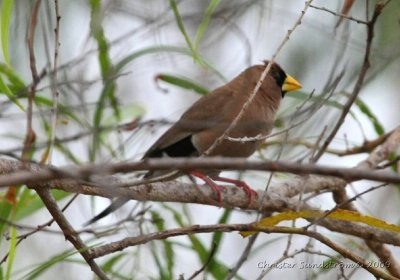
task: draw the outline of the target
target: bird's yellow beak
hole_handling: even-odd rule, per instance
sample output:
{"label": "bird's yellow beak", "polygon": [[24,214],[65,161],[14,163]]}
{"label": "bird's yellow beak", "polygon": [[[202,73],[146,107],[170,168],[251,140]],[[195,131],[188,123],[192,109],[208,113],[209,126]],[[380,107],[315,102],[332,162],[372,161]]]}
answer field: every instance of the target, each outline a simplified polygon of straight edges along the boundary
{"label": "bird's yellow beak", "polygon": [[290,91],[294,91],[299,89],[302,88],[302,85],[295,79],[291,76],[289,75],[288,74],[282,86],[282,91],[286,92]]}

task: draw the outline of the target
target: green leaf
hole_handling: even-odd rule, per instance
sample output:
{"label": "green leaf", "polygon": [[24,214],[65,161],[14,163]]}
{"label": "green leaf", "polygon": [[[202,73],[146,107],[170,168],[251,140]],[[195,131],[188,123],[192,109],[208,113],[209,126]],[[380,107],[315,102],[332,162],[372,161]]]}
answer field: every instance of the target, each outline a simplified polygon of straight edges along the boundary
{"label": "green leaf", "polygon": [[11,236],[10,245],[8,253],[9,253],[7,261],[7,265],[6,278],[7,280],[11,279],[11,275],[13,264],[15,259],[17,242],[17,231],[15,227],[11,227],[10,232],[11,230]]}
{"label": "green leaf", "polygon": [[179,77],[163,73],[156,76],[156,80],[161,80],[167,83],[186,89],[192,90],[200,94],[201,95],[205,95],[209,93],[210,91],[197,83],[185,77]]}
{"label": "green leaf", "polygon": [[14,92],[18,93],[18,92],[26,90],[27,88],[24,82],[18,75],[14,70],[14,69],[7,65],[3,63],[0,63],[0,72],[7,76],[7,77],[13,88]]}
{"label": "green leaf", "polygon": [[8,48],[8,44],[10,24],[10,20],[12,13],[13,4],[13,0],[3,0],[1,3],[1,37],[3,54],[5,61],[7,65],[10,65],[9,53]]}
{"label": "green leaf", "polygon": [[20,104],[18,100],[15,96],[14,94],[9,87],[8,87],[3,78],[1,74],[0,77],[0,92],[4,93],[9,99],[11,101],[15,104],[23,111],[25,111],[24,107]]}
{"label": "green leaf", "polygon": [[76,164],[78,164],[82,161],[77,157],[76,157],[74,153],[71,150],[71,149],[66,146],[65,146],[60,143],[56,143],[56,147],[59,152],[60,152],[68,159],[72,162]]}
{"label": "green leaf", "polygon": [[380,123],[378,119],[372,112],[368,106],[359,98],[357,98],[355,102],[355,103],[363,114],[369,119],[373,126],[376,132],[379,136],[384,134],[385,132],[385,131],[382,124]]}
{"label": "green leaf", "polygon": [[[225,209],[221,217],[218,221],[217,224],[226,224],[228,221],[232,213],[232,210],[230,209]],[[211,245],[215,243],[218,247],[215,249],[217,250],[221,243],[224,232],[215,232],[213,235]]]}
{"label": "green leaf", "polygon": [[[0,218],[3,220],[9,220],[13,207],[13,205],[8,202],[7,199],[2,199],[0,203]],[[8,224],[6,223],[1,222],[0,225],[0,236],[4,236],[3,235],[5,231],[8,227]],[[0,244],[3,239],[1,237],[0,239]]]}
{"label": "green leaf", "polygon": [[[191,243],[193,251],[198,255],[198,257],[203,264],[207,262],[210,256],[212,245],[209,250],[207,248],[195,234],[189,234],[188,237]],[[229,267],[225,265],[217,260],[213,258],[210,262],[208,267],[206,269],[208,271],[212,274],[215,279],[224,279],[229,271]],[[182,218],[182,214],[170,206],[163,204],[164,208],[171,212],[173,215],[175,220],[180,227],[184,227],[186,225]],[[221,222],[225,221],[229,218],[230,214],[225,212],[220,219]],[[217,241],[222,239],[218,234],[214,234],[213,239]],[[208,268],[211,266],[211,269]],[[219,246],[219,244],[216,245]]]}
{"label": "green leaf", "polygon": [[330,258],[323,261],[322,266],[320,269],[321,272],[327,272],[331,270],[332,268],[336,268],[335,267],[338,263],[337,259],[341,258],[340,254],[339,256],[338,254],[336,258]]}
{"label": "green leaf", "polygon": [[112,273],[114,265],[116,265],[121,259],[122,258],[128,254],[124,253],[120,253],[107,260],[104,264],[103,263],[101,267],[104,272],[108,272]]}
{"label": "green leaf", "polygon": [[195,53],[198,53],[198,49],[201,41],[206,30],[209,24],[209,22],[213,13],[221,1],[219,0],[211,0],[209,5],[206,10],[205,14],[198,28],[195,41],[194,46]]}
{"label": "green leaf", "polygon": [[181,16],[178,7],[177,2],[174,0],[169,0],[170,5],[173,11],[178,27],[184,38],[187,44],[188,48],[189,48],[194,59],[196,60],[197,57],[196,52],[187,33]]}
{"label": "green leaf", "polygon": [[[191,52],[186,48],[168,45],[158,45],[160,46],[147,47],[136,51],[128,55],[117,63],[115,66],[115,72],[118,73],[128,64],[134,60],[142,56],[150,54],[161,53],[165,52],[170,53],[176,53],[191,57]],[[223,82],[228,82],[225,76],[209,63],[201,57],[202,62],[206,67],[214,72]]]}
{"label": "green leaf", "polygon": [[103,122],[106,127],[114,125],[119,123],[120,122],[131,121],[135,119],[139,118],[144,115],[145,111],[144,107],[135,104],[131,104],[131,105],[124,106],[120,111],[120,115],[121,116],[117,117],[114,115],[112,115],[104,121]]}
{"label": "green leaf", "polygon": [[57,255],[52,257],[51,256],[49,260],[44,262],[34,269],[27,274],[22,277],[21,279],[28,280],[33,280],[40,279],[40,276],[50,268],[57,264],[67,261],[67,258],[74,255],[78,253],[76,250],[70,250]]}
{"label": "green leaf", "polygon": [[100,146],[98,131],[103,118],[106,101],[109,101],[113,110],[114,115],[118,118],[120,115],[119,105],[116,96],[116,91],[117,85],[115,81],[116,73],[112,64],[109,53],[109,46],[101,24],[101,0],[90,0],[91,10],[91,20],[90,25],[92,34],[96,41],[98,46],[98,56],[103,82],[103,88],[97,103],[93,121],[95,133],[93,135],[92,142],[92,146],[89,150],[89,157],[91,161],[95,161],[95,156]]}
{"label": "green leaf", "polygon": [[[28,217],[37,211],[42,209],[43,207],[44,209],[43,203],[39,197],[34,193],[30,193],[26,188],[21,196],[21,198],[16,207],[15,218],[15,220],[19,220]],[[56,190],[52,190],[52,193],[56,200],[57,201],[59,201],[73,194],[65,192],[64,191]]]}
{"label": "green leaf", "polygon": [[[223,276],[224,279],[229,272],[229,268],[225,266],[216,260],[215,260],[214,256],[213,256],[207,267],[207,270],[211,272],[212,275],[218,275],[218,277]],[[214,251],[215,249],[215,256],[222,244],[222,239],[225,233],[221,232],[215,232],[212,237],[212,239],[209,252],[208,253],[209,257],[212,252],[211,248],[215,245]],[[217,224],[226,224],[231,216],[232,210],[228,209],[225,209],[221,217],[218,221]],[[215,277],[219,280],[220,278]]]}
{"label": "green leaf", "polygon": [[[60,112],[60,114],[63,114],[67,116],[73,120],[78,124],[82,125],[82,122],[81,117],[79,117],[76,115],[70,110],[65,106],[61,104],[58,104],[58,109]],[[49,108],[53,108],[53,100],[50,99],[46,97],[38,95],[35,95],[35,104],[38,106],[44,106]]]}
{"label": "green leaf", "polygon": [[[172,278],[173,276],[173,269],[175,260],[175,256],[172,243],[168,240],[162,240],[164,251],[164,259],[166,260],[167,264],[167,273],[164,268],[162,269],[163,273],[166,278]],[[163,231],[166,229],[165,226],[164,219],[155,211],[151,211],[152,219],[152,220],[158,231]]]}

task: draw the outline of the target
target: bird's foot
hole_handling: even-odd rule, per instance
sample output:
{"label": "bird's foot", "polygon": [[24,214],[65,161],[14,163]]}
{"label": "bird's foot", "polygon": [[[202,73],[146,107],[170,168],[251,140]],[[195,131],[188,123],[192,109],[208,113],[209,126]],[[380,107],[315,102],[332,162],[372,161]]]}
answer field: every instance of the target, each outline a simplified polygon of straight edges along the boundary
{"label": "bird's foot", "polygon": [[190,174],[202,180],[209,186],[210,186],[217,195],[218,199],[217,198],[217,202],[218,200],[220,207],[222,203],[222,195],[221,191],[225,189],[225,187],[217,184],[209,177],[208,176],[201,173],[200,172],[192,171]]}
{"label": "bird's foot", "polygon": [[221,177],[218,176],[216,177],[211,178],[216,181],[224,182],[233,184],[243,189],[247,195],[248,197],[248,204],[250,204],[252,200],[253,196],[256,200],[258,197],[258,193],[249,186],[243,181],[229,178]]}
{"label": "bird's foot", "polygon": [[240,180],[233,179],[222,177],[217,176],[211,178],[206,175],[203,174],[192,170],[191,174],[196,177],[202,180],[213,189],[215,193],[217,193],[219,203],[222,204],[222,197],[221,190],[225,189],[225,187],[217,184],[213,181],[218,181],[233,184],[243,189],[248,197],[248,204],[250,204],[253,198],[258,198],[258,193],[250,187],[244,182]]}

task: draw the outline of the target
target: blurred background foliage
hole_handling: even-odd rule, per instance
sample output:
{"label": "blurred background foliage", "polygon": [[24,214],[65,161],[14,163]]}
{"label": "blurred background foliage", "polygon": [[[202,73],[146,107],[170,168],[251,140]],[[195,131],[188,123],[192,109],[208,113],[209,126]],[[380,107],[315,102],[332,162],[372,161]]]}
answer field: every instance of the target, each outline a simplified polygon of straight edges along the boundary
{"label": "blurred background foliage", "polygon": [[[59,56],[56,87],[59,97],[56,131],[52,130],[54,95],[53,72],[55,44],[55,22],[54,1],[41,1],[34,43],[37,70],[44,75],[37,87],[33,121],[36,138],[31,159],[39,162],[46,157],[53,132],[57,138],[51,158],[52,165],[59,165],[139,159],[155,139],[189,106],[200,96],[223,84],[247,67],[270,58],[304,8],[304,1],[249,0],[211,1],[184,0],[106,1],[95,0],[85,1],[60,1]],[[357,79],[363,59],[366,41],[366,25],[346,20],[335,30],[338,17],[311,7],[277,58],[284,69],[304,85],[301,91],[288,94],[280,111],[276,125],[277,130],[299,123],[287,133],[268,140],[255,157],[264,158],[308,161],[313,150],[303,143],[312,144],[328,135]],[[376,26],[370,68],[359,99],[330,147],[343,150],[375,138],[399,125],[400,87],[400,1],[392,1],[381,15]],[[207,261],[212,250],[217,250],[206,270],[207,279],[223,279],[237,260],[247,242],[238,235],[218,233],[175,238],[129,249],[100,260],[112,279],[175,279],[181,274],[190,275]],[[20,157],[26,128],[27,95],[32,82],[27,43],[27,34],[34,1],[3,1],[1,5],[1,38],[3,55],[0,66],[0,153],[6,156]],[[9,259],[1,264],[0,279],[49,279],[92,278],[90,270],[59,234],[45,232],[32,235],[17,246],[18,237],[27,230],[11,229],[2,223],[1,258],[10,252]],[[249,222],[254,220],[255,214],[197,205],[131,202],[114,216],[107,219],[96,228],[97,234],[83,234],[89,244],[94,245],[145,232],[158,231],[178,226],[207,223]],[[34,226],[44,223],[49,217],[35,193],[25,188],[18,188],[12,205],[4,198],[0,205],[1,218]],[[238,274],[238,279],[252,279],[260,273],[257,262],[267,260],[271,263],[283,253],[287,240],[284,236],[263,236],[258,239],[253,253]],[[374,193],[373,204],[366,195],[360,202],[366,212],[396,223],[399,215],[392,210],[398,202],[398,190],[393,188]],[[65,213],[77,228],[108,204],[108,200],[80,196]],[[376,1],[355,1],[350,13],[352,17],[365,20],[367,10],[370,16]],[[327,154],[319,162],[343,166],[354,166],[365,154],[342,158]],[[243,176],[256,190],[265,188],[269,174],[255,172],[230,175]],[[340,12],[344,1],[314,0],[313,5]],[[338,271],[305,270],[300,272],[305,277],[328,279]],[[334,204],[328,195],[315,198],[315,205],[327,209]],[[299,276],[299,272],[276,270],[269,275]],[[140,120],[139,127],[132,131],[120,125]],[[63,205],[71,194],[55,192],[56,197]],[[294,248],[302,248],[307,239],[295,237]],[[326,257],[301,255],[295,258],[312,258],[326,261]],[[129,221],[123,224],[112,224],[128,215]],[[388,195],[393,196],[393,203],[383,203]],[[358,270],[357,275],[361,280],[365,273]],[[328,233],[333,238],[343,237],[338,234]],[[288,175],[276,174],[277,180]],[[355,241],[343,238],[350,245]]]}

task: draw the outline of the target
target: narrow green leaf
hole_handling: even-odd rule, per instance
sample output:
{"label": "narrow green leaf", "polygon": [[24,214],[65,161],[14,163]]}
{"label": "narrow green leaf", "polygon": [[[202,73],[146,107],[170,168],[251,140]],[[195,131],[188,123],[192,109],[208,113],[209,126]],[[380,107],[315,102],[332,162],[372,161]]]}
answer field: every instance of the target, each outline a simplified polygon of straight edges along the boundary
{"label": "narrow green leaf", "polygon": [[[78,124],[82,125],[83,124],[81,118],[76,115],[67,107],[61,104],[59,104],[58,107],[59,113],[67,116],[77,123]],[[53,108],[53,100],[49,98],[43,96],[37,95],[35,95],[35,104],[38,106],[44,106],[49,108]]]}
{"label": "narrow green leaf", "polygon": [[[2,199],[0,203],[0,218],[3,220],[9,220],[13,206],[5,199]],[[0,236],[4,236],[3,235],[5,231],[8,227],[7,223],[0,223]],[[4,238],[0,238],[0,244],[3,239]]]}
{"label": "narrow green leaf", "polygon": [[[228,221],[231,215],[232,211],[231,209],[225,209],[221,217],[218,221],[217,224],[226,224]],[[221,244],[223,233],[224,232],[215,232],[213,235],[211,245],[214,244],[216,244],[217,248],[216,247],[216,251]]]}
{"label": "narrow green leaf", "polygon": [[[26,195],[28,196],[21,202],[21,200],[17,205],[15,215],[15,220],[19,220],[28,217],[37,211],[44,208],[43,202],[41,200],[37,195],[31,194],[31,196]],[[63,192],[65,191],[56,190],[52,190],[52,193],[57,201],[59,201],[69,196],[71,196],[71,193]]]}
{"label": "narrow green leaf", "polygon": [[103,121],[104,126],[112,126],[119,123],[120,122],[125,122],[142,117],[144,115],[145,111],[144,107],[134,104],[130,104],[132,105],[127,105],[120,109],[120,116],[118,119],[116,116],[112,115],[108,118]]}
{"label": "narrow green leaf", "polygon": [[21,279],[28,280],[33,280],[40,279],[40,276],[50,268],[54,266],[63,262],[67,261],[67,258],[74,255],[78,253],[79,252],[75,250],[71,250],[62,253],[58,255],[52,257],[47,261],[44,262],[31,271],[27,274],[22,277]]}
{"label": "narrow green leaf", "polygon": [[68,160],[76,164],[82,163],[81,162],[81,160],[72,152],[70,148],[66,146],[61,144],[62,143],[57,143],[56,146],[57,150],[63,154]]}
{"label": "narrow green leaf", "polygon": [[3,0],[1,3],[1,35],[2,47],[4,59],[7,65],[10,65],[9,51],[8,48],[10,23],[10,19],[12,14],[13,2],[13,0]]}
{"label": "narrow green leaf", "polygon": [[336,268],[338,263],[337,259],[342,257],[338,255],[337,258],[330,258],[323,261],[322,266],[319,270],[321,271],[319,272],[327,272],[331,270]]}
{"label": "narrow green leaf", "polygon": [[186,89],[192,90],[200,94],[201,95],[205,95],[209,93],[210,91],[197,83],[185,77],[180,77],[163,73],[156,76],[156,80],[161,80],[167,83]]}
{"label": "narrow green leaf", "polygon": [[378,135],[383,135],[385,132],[383,126],[375,115],[376,114],[373,114],[369,107],[359,98],[357,98],[355,102],[355,103],[363,114],[369,119],[373,126],[375,130]]}
{"label": "narrow green leaf", "polygon": [[150,244],[151,248],[152,256],[155,262],[158,269],[158,273],[159,273],[158,279],[172,280],[172,275],[169,275],[168,273],[163,266],[162,261],[162,260],[159,256],[158,252],[156,250],[156,245],[154,244]]}
{"label": "narrow green leaf", "polygon": [[14,95],[12,91],[10,89],[6,84],[1,74],[0,77],[0,92],[4,93],[9,99],[11,101],[15,104],[23,111],[25,111],[24,107],[20,104],[18,100]]}
{"label": "narrow green leaf", "polygon": [[198,28],[195,41],[194,46],[195,53],[198,53],[198,49],[201,41],[206,30],[209,24],[209,22],[213,13],[221,1],[219,0],[211,0],[209,5],[206,10],[205,14]]}
{"label": "narrow green leaf", "polygon": [[101,269],[102,267],[103,271],[107,273],[108,272],[112,273],[114,267],[121,259],[122,258],[128,254],[125,253],[121,253],[117,254],[108,260],[103,264],[102,263]]}
{"label": "narrow green leaf", "polygon": [[18,75],[14,70],[14,69],[3,63],[0,63],[0,73],[2,73],[7,77],[13,88],[15,93],[17,93],[26,89],[27,88],[24,82]]}
{"label": "narrow green leaf", "polygon": [[[188,237],[191,243],[193,251],[198,255],[198,257],[203,264],[207,262],[210,256],[211,250],[212,249],[208,250],[204,244],[203,244],[199,238],[197,238],[195,234],[189,234]],[[212,259],[209,265],[213,262],[211,271],[207,266],[206,270],[212,274],[215,279],[224,279],[229,271],[229,267],[228,267],[222,263],[215,259]],[[172,213],[175,221],[179,226],[183,227],[187,224],[183,220],[181,213],[169,206],[163,203],[163,207]],[[226,221],[229,217],[230,213],[224,213],[219,221]],[[220,239],[217,234],[216,240]]]}
{"label": "narrow green leaf", "polygon": [[91,161],[95,161],[95,156],[100,146],[98,129],[102,121],[106,102],[109,101],[113,110],[114,115],[118,118],[120,114],[118,102],[116,95],[116,90],[117,86],[115,80],[116,73],[112,64],[109,53],[109,45],[103,30],[101,23],[101,0],[90,0],[91,12],[91,20],[90,24],[92,35],[96,40],[98,47],[98,57],[104,86],[100,95],[96,108],[93,121],[95,133],[93,135],[92,142],[92,146],[89,150],[89,157]]}
{"label": "narrow green leaf", "polygon": [[186,42],[188,47],[190,50],[192,54],[194,59],[196,59],[197,56],[190,39],[187,33],[181,16],[178,7],[177,2],[174,0],[169,0],[170,5],[173,11],[178,27],[182,34]]}
{"label": "narrow green leaf", "polygon": [[9,253],[7,261],[7,268],[6,275],[6,279],[9,280],[11,279],[11,274],[16,253],[17,239],[17,231],[15,227],[11,227],[10,229],[11,235],[10,245],[8,253]]}
{"label": "narrow green leaf", "polygon": [[[165,269],[162,269],[164,275],[167,274],[167,278],[172,278],[173,274],[173,270],[175,258],[175,256],[172,243],[168,240],[162,240],[164,251],[164,259],[166,260],[167,264],[167,272],[165,272]],[[152,220],[158,231],[162,231],[166,230],[164,220],[159,214],[159,213],[155,211],[151,211],[152,219]]]}
{"label": "narrow green leaf", "polygon": [[[120,61],[115,65],[115,72],[120,73],[122,69],[128,64],[137,58],[145,55],[157,53],[167,52],[176,53],[192,57],[191,56],[191,52],[186,48],[168,45],[158,45],[160,46],[147,47],[136,51],[127,56]],[[201,57],[202,62],[207,68],[212,70],[223,82],[227,82],[226,77],[219,71],[209,63],[202,58]]]}

